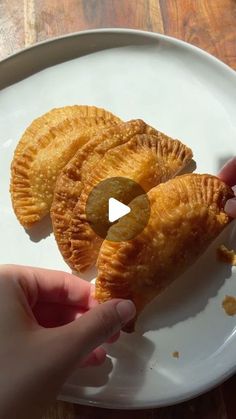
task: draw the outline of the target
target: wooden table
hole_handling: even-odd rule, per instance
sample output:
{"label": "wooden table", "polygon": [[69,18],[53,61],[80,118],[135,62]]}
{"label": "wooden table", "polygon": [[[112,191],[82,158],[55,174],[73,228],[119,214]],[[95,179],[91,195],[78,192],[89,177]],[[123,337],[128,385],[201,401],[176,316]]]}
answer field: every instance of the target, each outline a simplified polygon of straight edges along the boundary
{"label": "wooden table", "polygon": [[[20,49],[49,38],[68,33],[87,29],[103,27],[124,27],[140,29],[163,33],[176,37],[203,48],[223,61],[236,70],[236,0],[230,0],[0,0],[0,59]],[[117,419],[236,419],[236,376],[226,383],[214,390],[193,400],[173,407],[140,411],[115,411],[79,406],[58,402],[48,410],[43,419],[107,419],[111,417]]]}

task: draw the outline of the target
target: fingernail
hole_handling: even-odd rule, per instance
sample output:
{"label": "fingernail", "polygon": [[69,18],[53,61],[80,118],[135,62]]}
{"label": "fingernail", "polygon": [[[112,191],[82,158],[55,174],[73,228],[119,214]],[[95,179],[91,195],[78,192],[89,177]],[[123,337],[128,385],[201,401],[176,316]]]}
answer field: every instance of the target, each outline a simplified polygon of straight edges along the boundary
{"label": "fingernail", "polygon": [[225,209],[224,207],[226,213],[230,216],[234,218],[236,218],[236,198],[231,198],[233,199],[230,199],[226,202],[225,207]]}
{"label": "fingernail", "polygon": [[116,305],[116,309],[119,316],[121,320],[122,324],[125,324],[134,317],[136,313],[136,309],[134,304],[132,301],[128,300],[125,300],[120,302]]}

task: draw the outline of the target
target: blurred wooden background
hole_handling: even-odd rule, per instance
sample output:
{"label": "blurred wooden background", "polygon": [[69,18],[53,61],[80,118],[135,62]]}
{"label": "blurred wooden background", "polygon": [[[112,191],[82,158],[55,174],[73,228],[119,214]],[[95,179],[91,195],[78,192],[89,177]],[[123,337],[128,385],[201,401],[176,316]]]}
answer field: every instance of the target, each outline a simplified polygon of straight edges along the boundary
{"label": "blurred wooden background", "polygon": [[[220,59],[236,70],[236,0],[0,0],[0,59],[34,43],[57,36],[86,29],[106,27],[125,27],[152,31],[162,33],[182,39],[206,50]],[[138,411],[115,411],[81,406],[58,402],[50,408],[43,419],[111,419],[174,419],[236,419],[236,378],[234,377],[223,385],[212,391],[191,401],[167,408]]]}

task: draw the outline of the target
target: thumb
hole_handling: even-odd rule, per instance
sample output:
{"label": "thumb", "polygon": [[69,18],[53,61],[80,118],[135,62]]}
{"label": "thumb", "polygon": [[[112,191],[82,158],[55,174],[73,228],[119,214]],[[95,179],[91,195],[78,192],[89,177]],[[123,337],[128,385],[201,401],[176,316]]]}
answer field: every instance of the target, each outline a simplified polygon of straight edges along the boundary
{"label": "thumb", "polygon": [[114,299],[98,305],[90,310],[74,321],[66,325],[51,330],[51,338],[53,334],[53,340],[51,341],[55,346],[56,351],[60,358],[64,358],[65,365],[68,362],[74,364],[85,358],[89,353],[102,344],[115,334],[132,319],[135,317],[136,313],[135,305],[129,300]]}

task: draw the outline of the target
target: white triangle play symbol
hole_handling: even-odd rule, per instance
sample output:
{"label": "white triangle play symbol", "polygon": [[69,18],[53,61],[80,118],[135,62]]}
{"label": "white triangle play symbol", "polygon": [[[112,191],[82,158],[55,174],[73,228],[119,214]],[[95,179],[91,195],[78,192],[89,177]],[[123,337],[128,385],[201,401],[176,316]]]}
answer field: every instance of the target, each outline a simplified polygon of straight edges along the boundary
{"label": "white triangle play symbol", "polygon": [[117,220],[130,212],[131,210],[128,206],[119,201],[114,198],[109,198],[108,213],[109,221],[112,222],[116,221]]}

